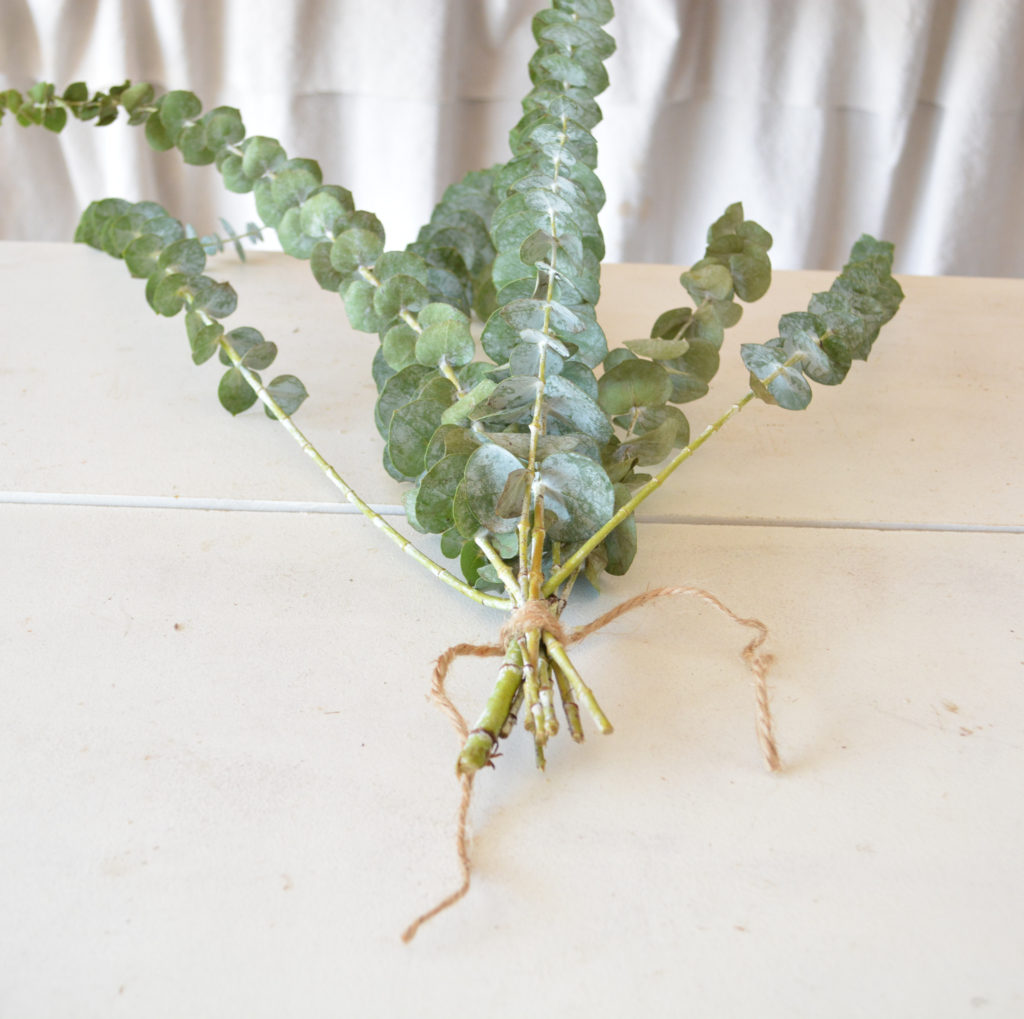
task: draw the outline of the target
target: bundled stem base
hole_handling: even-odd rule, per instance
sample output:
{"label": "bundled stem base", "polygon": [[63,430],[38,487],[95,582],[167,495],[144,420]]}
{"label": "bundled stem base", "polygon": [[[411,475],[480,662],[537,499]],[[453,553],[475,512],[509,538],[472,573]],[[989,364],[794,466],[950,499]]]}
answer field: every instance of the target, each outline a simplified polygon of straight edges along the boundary
{"label": "bundled stem base", "polygon": [[[520,651],[526,633],[539,629],[549,654],[555,651],[554,668],[559,671],[558,651],[565,655],[565,647],[578,643],[628,612],[664,597],[684,595],[700,599],[735,622],[757,632],[740,653],[754,679],[757,738],[768,769],[776,772],[781,766],[771,715],[767,679],[772,657],[762,650],[770,632],[759,619],[740,617],[709,591],[691,586],[669,586],[653,589],[623,602],[586,625],[567,631],[559,620],[560,602],[528,601],[511,616],[498,643],[484,645],[464,643],[451,646],[436,660],[430,693],[453,724],[463,748],[456,765],[462,790],[457,823],[456,846],[462,877],[460,887],[414,921],[402,934],[402,941],[410,942],[422,924],[457,903],[469,891],[471,875],[467,822],[475,771],[489,762],[498,739],[507,734],[527,681]],[[505,658],[495,686],[481,719],[490,725],[478,725],[472,730],[444,687],[448,673],[455,660],[464,656]],[[571,699],[566,703],[566,691],[561,690],[568,719]],[[595,701],[587,707],[604,719]],[[605,719],[601,732],[613,731]],[[499,725],[492,720],[505,711]],[[569,719],[570,728],[576,738],[576,728]],[[542,751],[538,751],[538,763],[543,763]]]}

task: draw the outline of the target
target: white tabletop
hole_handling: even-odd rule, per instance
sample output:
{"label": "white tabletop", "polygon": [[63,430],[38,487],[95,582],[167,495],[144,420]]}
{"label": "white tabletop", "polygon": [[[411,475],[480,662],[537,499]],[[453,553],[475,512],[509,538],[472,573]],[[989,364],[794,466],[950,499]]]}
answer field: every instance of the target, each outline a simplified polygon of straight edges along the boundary
{"label": "white tabletop", "polygon": [[[476,786],[472,815],[474,878],[469,897],[402,945],[403,926],[456,884],[454,735],[426,694],[432,661],[449,643],[494,640],[501,617],[446,590],[351,513],[283,431],[256,411],[232,421],[216,404],[217,368],[191,366],[182,321],[156,318],[122,264],[81,246],[0,243],[0,650],[0,1015],[5,1017],[448,1016],[467,1010],[491,1016],[1018,1016],[1024,1013],[1024,647],[1020,610],[1024,520],[1019,394],[1024,386],[1024,281],[904,278],[905,306],[840,389],[819,389],[805,414],[752,405],[643,507],[638,564],[599,595],[583,591],[568,619],[575,624],[650,586],[697,583],[771,628],[773,704],[786,771],[765,773],[753,735],[749,681],[737,654],[747,634],[699,605],[669,599],[621,619],[577,649],[576,659],[617,728],[614,736],[551,743],[546,774],[533,769],[530,739],[518,732]],[[234,323],[255,325],[282,348],[276,369],[298,373],[313,394],[296,419],[364,498],[392,512],[402,492],[380,469],[369,367],[375,338],[349,331],[337,298],[318,290],[304,266],[276,254],[215,263],[241,293]],[[780,313],[801,309],[830,274],[781,272],[771,294],[733,331],[711,396],[687,409],[696,432],[746,389],[735,343],[768,338]],[[658,312],[682,301],[672,266],[608,266],[600,316],[614,342],[643,335]],[[451,686],[466,714],[476,713],[492,681],[492,664],[459,662]]]}

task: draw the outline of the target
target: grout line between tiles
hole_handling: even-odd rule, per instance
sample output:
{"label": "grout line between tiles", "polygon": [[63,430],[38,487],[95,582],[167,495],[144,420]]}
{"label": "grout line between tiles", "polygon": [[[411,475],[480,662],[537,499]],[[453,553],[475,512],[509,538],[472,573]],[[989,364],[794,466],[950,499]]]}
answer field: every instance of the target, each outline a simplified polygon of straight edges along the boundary
{"label": "grout line between tiles", "polygon": [[[259,500],[137,495],[103,495],[83,493],[0,492],[0,504],[111,508],[191,510],[229,512],[265,512],[361,515],[357,508],[345,502]],[[906,521],[877,521],[767,518],[757,517],[692,516],[659,514],[646,515],[638,514],[638,523],[690,526],[718,526],[926,532],[1024,534],[1024,525],[995,525],[991,524]],[[373,510],[383,516],[405,517],[403,507],[393,504],[370,504]]]}

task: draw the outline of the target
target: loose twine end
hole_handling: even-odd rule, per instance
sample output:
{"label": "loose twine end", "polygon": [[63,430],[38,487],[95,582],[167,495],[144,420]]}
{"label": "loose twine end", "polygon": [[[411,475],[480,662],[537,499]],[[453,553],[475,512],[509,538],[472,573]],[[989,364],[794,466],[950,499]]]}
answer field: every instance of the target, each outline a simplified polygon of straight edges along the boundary
{"label": "loose twine end", "polygon": [[[774,657],[760,650],[770,635],[767,626],[758,619],[740,617],[707,590],[689,586],[670,586],[652,590],[625,601],[582,627],[566,630],[547,600],[529,600],[513,613],[503,628],[500,643],[482,645],[463,643],[449,647],[436,661],[431,684],[431,695],[449,719],[462,743],[469,734],[467,721],[447,694],[445,683],[450,666],[459,656],[494,657],[503,655],[507,640],[534,628],[551,633],[559,643],[568,646],[580,642],[626,613],[663,597],[686,595],[700,599],[738,624],[755,630],[756,634],[740,653],[754,679],[757,739],[767,766],[773,772],[782,768],[773,728],[767,678]],[[400,936],[403,942],[410,943],[422,925],[461,900],[469,892],[472,868],[468,845],[468,813],[471,802],[474,774],[460,773],[461,794],[456,823],[456,849],[462,880],[457,889],[411,923]]]}

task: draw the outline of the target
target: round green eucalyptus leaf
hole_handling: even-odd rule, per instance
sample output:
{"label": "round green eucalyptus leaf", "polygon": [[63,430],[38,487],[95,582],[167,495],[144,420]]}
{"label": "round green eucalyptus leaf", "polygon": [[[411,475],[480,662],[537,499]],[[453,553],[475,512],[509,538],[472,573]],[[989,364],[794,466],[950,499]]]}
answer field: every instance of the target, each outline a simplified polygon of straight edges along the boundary
{"label": "round green eucalyptus leaf", "polygon": [[144,131],[145,138],[150,147],[156,151],[167,151],[174,147],[174,141],[167,131],[159,116],[151,114],[146,121]]}
{"label": "round green eucalyptus leaf", "polygon": [[497,506],[510,475],[514,472],[522,469],[522,464],[516,456],[497,445],[487,444],[479,447],[470,457],[466,465],[463,486],[469,511],[483,527],[494,534],[509,533],[516,529],[518,522],[518,514],[512,517],[502,517],[497,512]]}
{"label": "round green eucalyptus leaf", "polygon": [[532,376],[514,376],[502,380],[488,398],[479,405],[471,414],[472,420],[485,420],[495,423],[509,424],[528,419],[532,414],[537,394],[541,384],[539,380]]}
{"label": "round green eucalyptus leaf", "polygon": [[218,351],[220,338],[224,332],[222,324],[214,322],[208,325],[204,325],[193,334],[189,332],[189,338],[192,357],[193,362],[197,365],[201,364],[208,360]]}
{"label": "round green eucalyptus leaf", "polygon": [[395,371],[399,371],[416,361],[416,345],[418,334],[407,323],[399,322],[387,331],[382,341],[383,356],[387,362]]}
{"label": "round green eucalyptus leaf", "polygon": [[480,570],[487,565],[487,559],[473,540],[467,540],[463,546],[460,555],[460,568],[467,583],[475,587],[479,578]]}
{"label": "round green eucalyptus leaf", "polygon": [[417,486],[414,509],[417,520],[428,533],[444,533],[454,526],[453,504],[456,490],[464,475],[469,454],[456,454],[443,457],[428,470]]}
{"label": "round green eucalyptus leaf", "polygon": [[383,253],[385,241],[375,231],[355,227],[347,229],[333,241],[330,252],[330,262],[334,269],[343,276],[347,276],[356,271],[361,267],[371,268]]}
{"label": "round green eucalyptus leaf", "polygon": [[229,283],[216,281],[206,276],[201,276],[192,284],[193,307],[204,312],[212,318],[222,318],[232,314],[237,308],[237,293]]}
{"label": "round green eucalyptus leaf", "polygon": [[786,357],[798,352],[805,356],[799,367],[812,380],[825,385],[836,385],[844,380],[851,366],[851,356],[839,343],[831,344],[822,338],[828,334],[825,323],[806,311],[783,315],[779,321],[780,337],[783,343],[783,351]]}
{"label": "round green eucalyptus leaf", "polygon": [[151,233],[146,233],[132,241],[124,250],[123,257],[131,275],[137,278],[146,278],[156,271],[158,259],[165,242],[159,237]]}
{"label": "round green eucalyptus leaf", "polygon": [[605,412],[593,398],[563,375],[553,377],[545,381],[545,408],[549,416],[556,419],[572,430],[589,436],[599,443],[607,442],[612,436],[612,426]]}
{"label": "round green eucalyptus leaf", "polygon": [[382,283],[396,276],[404,276],[411,277],[424,286],[427,284],[429,267],[426,261],[419,255],[404,251],[387,251],[382,254],[376,262],[374,270],[376,276]]}
{"label": "round green eucalyptus leaf", "polygon": [[575,358],[564,363],[560,375],[581,390],[595,402],[598,396],[598,381],[593,371],[588,365]]}
{"label": "round green eucalyptus leaf", "polygon": [[770,342],[766,344],[742,344],[740,348],[742,360],[750,372],[751,386],[758,398],[788,410],[802,410],[810,403],[812,394],[810,386],[797,366],[783,367],[785,355],[779,347]]}
{"label": "round green eucalyptus leaf", "polygon": [[467,314],[471,311],[473,295],[472,282],[442,268],[434,266],[429,266],[427,276],[427,289],[431,302],[444,303],[456,308]]}
{"label": "round green eucalyptus leaf", "polygon": [[242,362],[245,367],[254,370],[266,369],[276,358],[278,348],[273,342],[265,341],[250,348],[242,358]]}
{"label": "round green eucalyptus leaf", "polygon": [[190,165],[207,165],[214,162],[217,154],[215,150],[207,146],[204,126],[200,121],[184,125],[175,137],[175,143],[182,155],[183,161]]}
{"label": "round green eucalyptus leaf", "polygon": [[871,322],[860,315],[850,299],[849,295],[837,290],[831,290],[827,292],[813,294],[808,307],[809,312],[821,320],[832,335],[833,340],[854,358],[862,359],[866,357],[871,348],[873,340]]}
{"label": "round green eucalyptus leaf", "polygon": [[[269,394],[287,415],[293,415],[309,395],[306,388],[302,382],[295,375],[288,374],[275,377],[266,387]],[[275,417],[269,408],[265,408],[268,417]]]}
{"label": "round green eucalyptus leaf", "polygon": [[387,438],[393,413],[401,406],[416,398],[424,382],[434,376],[434,371],[430,368],[416,364],[412,364],[387,378],[382,387],[375,408],[375,423],[382,437]]}
{"label": "round green eucalyptus leaf", "polygon": [[[225,187],[233,193],[247,193],[252,190],[254,181],[244,171],[243,157],[234,153],[228,153],[218,160],[218,169],[222,176]],[[147,129],[153,121],[152,117],[147,124]]]}
{"label": "round green eucalyptus leaf", "polygon": [[[244,361],[249,351],[261,346],[266,342],[262,333],[253,327],[245,326],[239,326],[224,334],[224,340],[233,349],[240,359]],[[221,348],[220,353],[221,364],[231,365],[232,363],[226,352]]]}
{"label": "round green eucalyptus leaf", "polygon": [[501,251],[496,257],[492,269],[492,282],[499,291],[510,284],[523,280],[528,280],[530,291],[534,288],[536,277],[536,270],[531,266],[525,265],[516,250]]}
{"label": "round green eucalyptus leaf", "polygon": [[254,185],[254,193],[257,211],[264,222],[275,229],[287,210],[301,205],[321,184],[319,168],[311,169],[306,160],[289,160],[284,167],[276,170],[270,175],[259,179]]}
{"label": "round green eucalyptus leaf", "polygon": [[424,284],[412,276],[402,274],[393,276],[382,283],[374,295],[374,311],[385,323],[404,312],[414,314],[429,303],[429,295]]}
{"label": "round green eucalyptus leaf", "polygon": [[[151,277],[151,281],[156,280],[152,291],[150,303],[155,312],[163,316],[172,317],[181,310],[190,291],[190,284],[193,278],[181,273],[172,273],[157,277]],[[147,296],[150,297],[149,289],[147,285]]]}
{"label": "round green eucalyptus leaf", "polygon": [[665,368],[656,362],[642,360],[637,358],[624,361],[604,373],[598,381],[598,403],[607,414],[614,415],[624,414],[637,407],[659,406],[668,400],[672,391],[671,382]]}
{"label": "round green eucalyptus leaf", "polygon": [[331,241],[320,241],[314,245],[309,257],[312,273],[317,282],[322,289],[333,292],[339,292],[348,279],[337,271],[331,263]]}
{"label": "round green eucalyptus leaf", "polygon": [[250,181],[254,181],[269,173],[277,171],[287,162],[287,155],[283,147],[274,139],[262,136],[253,136],[243,143],[242,171]]}
{"label": "round green eucalyptus leaf", "polygon": [[364,279],[355,278],[346,286],[343,296],[349,321],[354,329],[377,334],[388,324],[388,320],[378,314],[373,303],[378,288]]}
{"label": "round green eucalyptus leaf", "polygon": [[[129,113],[134,113],[139,107],[152,105],[155,95],[154,87],[148,83],[142,82],[130,86],[121,93],[120,100],[125,109]],[[88,98],[88,89],[81,97],[81,102]],[[66,92],[64,98],[70,98]]]}
{"label": "round green eucalyptus leaf", "polygon": [[519,331],[505,320],[499,307],[488,318],[481,336],[481,344],[485,353],[494,363],[499,365],[507,363],[511,349],[519,340]]}
{"label": "round green eucalyptus leaf", "polygon": [[130,203],[122,199],[110,198],[91,203],[82,215],[74,237],[76,242],[85,243],[102,249],[101,239],[103,231],[109,222],[130,211],[132,207]]}
{"label": "round green eucalyptus leaf", "polygon": [[527,298],[523,298],[510,302],[500,309],[502,315],[516,330],[532,329],[539,330],[550,329],[563,336],[582,332],[586,326],[584,320],[567,306],[555,301]]}
{"label": "round green eucalyptus leaf", "polygon": [[545,376],[549,377],[560,374],[564,366],[564,359],[554,347],[546,345],[542,346],[533,342],[521,342],[512,348],[509,357],[509,369],[513,376],[539,375],[541,362],[543,357]]}
{"label": "round green eucalyptus leaf", "polygon": [[701,262],[680,276],[680,282],[694,300],[698,302],[708,298],[713,300],[726,301],[732,297],[734,289],[733,279],[728,269],[713,262]]}
{"label": "round green eucalyptus leaf", "polygon": [[218,153],[227,146],[240,142],[245,136],[245,128],[240,113],[237,109],[225,106],[220,106],[211,110],[203,116],[202,121],[206,147]]}
{"label": "round green eucalyptus leaf", "polygon": [[276,231],[284,252],[292,257],[305,260],[310,258],[317,243],[317,239],[305,233],[302,227],[300,207],[292,207],[285,210],[276,226]]}
{"label": "round green eucalyptus leaf", "polygon": [[173,242],[165,247],[158,259],[158,268],[167,272],[181,273],[191,276],[201,274],[206,264],[207,256],[199,239],[186,237],[180,240]]}
{"label": "round green eucalyptus leaf", "polygon": [[392,465],[407,478],[413,479],[424,473],[427,448],[434,433],[440,425],[445,405],[436,400],[419,398],[396,409],[392,416],[387,440],[388,452]]}
{"label": "round green eucalyptus leaf", "polygon": [[200,116],[202,109],[202,103],[194,93],[182,90],[174,90],[165,94],[159,102],[158,111],[159,117],[168,137],[176,144],[179,135],[188,122],[195,120]]}
{"label": "round green eucalyptus leaf", "polygon": [[672,418],[665,418],[660,424],[640,434],[625,440],[613,452],[613,460],[631,462],[641,466],[659,464],[678,446],[677,439],[678,421]]}
{"label": "round green eucalyptus leaf", "polygon": [[256,394],[246,381],[238,369],[233,366],[223,374],[218,387],[218,397],[222,405],[234,416],[250,408],[257,400]]}
{"label": "round green eucalyptus leaf", "polygon": [[764,250],[748,243],[743,252],[729,256],[728,263],[736,294],[742,300],[748,302],[756,301],[766,293],[771,284],[771,262]]}
{"label": "round green eucalyptus leaf", "polygon": [[545,500],[545,509],[553,511],[555,519],[549,526],[549,536],[556,541],[585,541],[610,519],[614,511],[614,491],[612,483],[602,466],[590,458],[574,453],[556,453],[545,458],[540,466],[540,478]]}
{"label": "round green eucalyptus leaf", "polygon": [[451,455],[469,455],[479,446],[481,441],[478,435],[472,429],[456,424],[448,423],[442,415],[442,423],[434,433],[428,446],[426,456],[426,465],[428,470],[434,466],[443,457]]}
{"label": "round green eucalyptus leaf", "polygon": [[420,364],[437,366],[442,362],[455,368],[459,368],[470,363],[476,351],[476,344],[469,329],[469,323],[451,319],[425,328],[416,341],[416,358]]}

